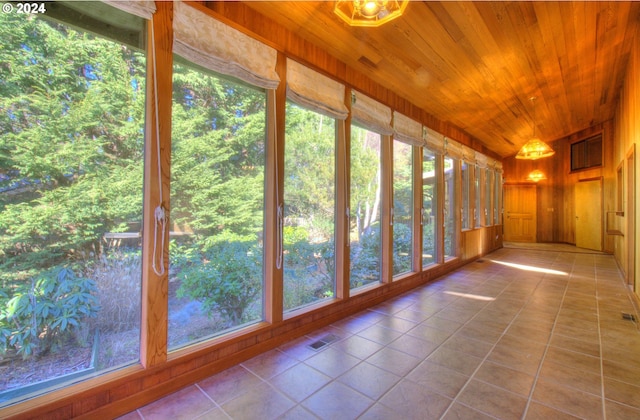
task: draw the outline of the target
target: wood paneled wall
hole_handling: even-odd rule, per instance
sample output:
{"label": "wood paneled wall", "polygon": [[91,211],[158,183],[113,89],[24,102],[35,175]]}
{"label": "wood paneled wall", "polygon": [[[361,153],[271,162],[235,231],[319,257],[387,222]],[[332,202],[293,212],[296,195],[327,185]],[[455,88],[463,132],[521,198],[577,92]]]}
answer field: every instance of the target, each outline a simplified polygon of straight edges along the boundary
{"label": "wood paneled wall", "polygon": [[[614,254],[621,268],[626,271],[629,266],[629,254],[635,254],[635,264],[631,264],[635,272],[635,282],[633,288],[640,303],[640,262],[638,256],[640,249],[640,160],[639,156],[640,150],[640,34],[636,34],[635,48],[631,53],[624,86],[620,94],[619,106],[616,113],[615,124],[616,130],[614,134],[614,162],[617,167],[621,165],[624,173],[623,191],[627,188],[626,179],[629,172],[635,173],[636,184],[634,193],[635,209],[635,230],[628,227],[633,225],[630,220],[631,215],[626,212],[619,222],[618,228],[622,231],[622,236],[614,237]],[[635,151],[635,168],[629,167],[627,159],[628,153]],[[635,251],[628,248],[635,243]]]}
{"label": "wood paneled wall", "polygon": [[[614,157],[614,129],[613,120],[605,123],[596,125],[567,137],[553,141],[547,141],[556,152],[553,156],[533,161],[523,160],[518,160],[513,157],[503,159],[504,182],[509,184],[528,183],[534,184],[526,179],[530,172],[537,169],[542,171],[548,178],[537,183],[537,242],[545,242],[576,243],[575,230],[575,210],[574,185],[581,180],[599,178],[603,178],[603,215],[608,211],[615,211],[616,204],[615,200],[616,164]],[[603,167],[571,172],[570,157],[570,148],[572,143],[589,137],[600,132],[603,136]],[[605,252],[613,253],[614,247],[614,236],[605,234],[603,248]]]}

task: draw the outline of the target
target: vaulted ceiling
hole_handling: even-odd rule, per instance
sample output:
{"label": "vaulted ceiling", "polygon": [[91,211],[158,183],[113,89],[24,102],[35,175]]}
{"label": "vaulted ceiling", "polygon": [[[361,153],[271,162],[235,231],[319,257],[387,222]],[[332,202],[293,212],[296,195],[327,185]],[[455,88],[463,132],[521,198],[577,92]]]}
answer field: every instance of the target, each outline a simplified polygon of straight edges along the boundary
{"label": "vaulted ceiling", "polygon": [[474,137],[486,147],[503,157],[512,156],[532,135],[535,112],[536,134],[546,141],[552,141],[613,118],[619,94],[625,76],[630,50],[639,46],[632,43],[640,21],[640,2],[617,1],[613,2],[528,1],[508,2],[478,1],[410,2],[404,15],[378,28],[350,27],[333,13],[333,1],[253,1],[245,4],[372,79],[385,86],[440,120],[453,124]]}

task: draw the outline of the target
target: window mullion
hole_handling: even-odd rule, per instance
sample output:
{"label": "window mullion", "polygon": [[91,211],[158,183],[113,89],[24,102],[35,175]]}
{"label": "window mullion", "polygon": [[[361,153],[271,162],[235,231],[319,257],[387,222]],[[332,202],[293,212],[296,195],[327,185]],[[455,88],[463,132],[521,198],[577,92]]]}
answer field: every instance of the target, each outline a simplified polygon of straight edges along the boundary
{"label": "window mullion", "polygon": [[[172,76],[173,56],[172,52],[173,36],[172,27],[165,23],[171,20],[172,4],[161,2],[157,5],[157,10],[149,24],[148,50],[150,57],[147,61],[147,103],[145,155],[143,241],[141,339],[140,358],[142,365],[146,368],[166,362],[167,357],[168,299],[168,274],[169,228],[162,229],[157,222],[155,213],[158,206],[165,209],[165,226],[169,226],[170,202],[171,119],[172,105]],[[155,257],[156,270],[153,269]],[[157,271],[163,274],[158,276]]]}

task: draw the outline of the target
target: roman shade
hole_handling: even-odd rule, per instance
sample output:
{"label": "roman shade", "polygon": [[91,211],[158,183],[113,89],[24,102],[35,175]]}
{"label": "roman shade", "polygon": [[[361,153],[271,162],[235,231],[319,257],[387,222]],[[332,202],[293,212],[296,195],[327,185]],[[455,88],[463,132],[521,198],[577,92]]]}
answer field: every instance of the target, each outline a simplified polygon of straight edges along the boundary
{"label": "roman shade", "polygon": [[425,127],[424,132],[425,130],[425,137],[426,147],[430,150],[434,152],[439,154],[443,154],[445,150],[445,137],[441,134],[436,131],[430,129]]}
{"label": "roman shade", "polygon": [[391,123],[392,112],[390,108],[359,92],[352,91],[352,105],[351,109],[352,117],[352,121],[368,129],[383,135],[393,135],[393,130]]}
{"label": "roman shade", "polygon": [[425,143],[422,137],[423,132],[422,128],[422,124],[394,110],[393,115],[393,122],[394,138],[403,142],[416,146],[424,146]]}
{"label": "roman shade", "polygon": [[234,77],[255,86],[267,89],[275,89],[279,83],[279,77],[275,69],[277,54],[276,50],[215,19],[206,13],[197,5],[188,5],[181,1],[175,1],[173,22],[174,34],[174,42],[173,49],[176,54],[194,63],[221,74]]}
{"label": "roman shade", "polygon": [[104,3],[118,9],[142,18],[147,19],[151,19],[156,10],[156,6],[154,1],[150,0],[123,1],[119,0],[103,0]]}
{"label": "roman shade", "polygon": [[287,89],[287,98],[293,102],[299,105],[336,119],[345,120],[348,116],[349,111],[344,102],[345,90],[344,85],[305,66],[291,59],[287,59],[287,71],[286,75]]}

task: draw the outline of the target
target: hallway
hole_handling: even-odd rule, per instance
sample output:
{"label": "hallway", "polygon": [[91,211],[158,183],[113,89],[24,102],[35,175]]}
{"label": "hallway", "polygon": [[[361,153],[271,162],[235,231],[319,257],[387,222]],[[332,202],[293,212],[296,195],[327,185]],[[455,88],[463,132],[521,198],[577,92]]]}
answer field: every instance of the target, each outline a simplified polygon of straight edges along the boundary
{"label": "hallway", "polygon": [[[622,312],[638,316],[612,256],[557,249],[525,249],[503,248],[436,281],[287,344],[245,362],[126,415],[122,419],[342,419],[542,419],[623,419],[640,418],[640,333],[635,322],[622,318]],[[309,345],[320,340],[329,343],[315,351]]]}

